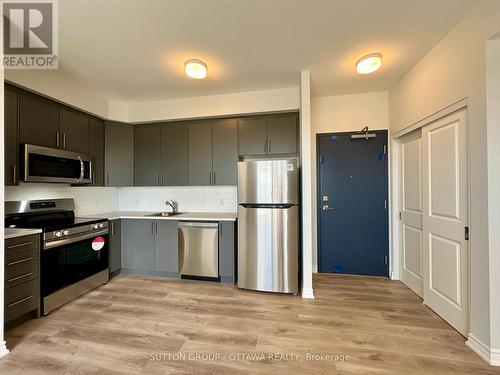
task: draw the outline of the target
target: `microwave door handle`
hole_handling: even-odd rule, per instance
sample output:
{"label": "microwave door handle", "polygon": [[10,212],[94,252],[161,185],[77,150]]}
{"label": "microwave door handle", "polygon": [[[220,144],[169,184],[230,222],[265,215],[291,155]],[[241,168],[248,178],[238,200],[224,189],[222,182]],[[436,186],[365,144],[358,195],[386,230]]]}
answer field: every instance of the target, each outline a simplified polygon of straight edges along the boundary
{"label": "microwave door handle", "polygon": [[78,182],[81,182],[83,180],[84,176],[84,163],[80,156],[78,156],[78,160],[80,161],[80,176],[78,180]]}

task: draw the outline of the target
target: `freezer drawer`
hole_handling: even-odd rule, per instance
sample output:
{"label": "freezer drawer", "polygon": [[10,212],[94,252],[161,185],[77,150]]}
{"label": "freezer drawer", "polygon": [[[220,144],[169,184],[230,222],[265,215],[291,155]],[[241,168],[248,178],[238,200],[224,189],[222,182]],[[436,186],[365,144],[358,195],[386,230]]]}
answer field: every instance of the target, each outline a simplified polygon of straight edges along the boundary
{"label": "freezer drawer", "polygon": [[287,208],[248,208],[238,205],[238,288],[272,292],[293,293],[298,293],[298,207],[294,205]]}
{"label": "freezer drawer", "polygon": [[181,276],[200,278],[219,279],[219,262],[218,223],[196,222],[179,222],[178,229],[179,265],[179,269]]}

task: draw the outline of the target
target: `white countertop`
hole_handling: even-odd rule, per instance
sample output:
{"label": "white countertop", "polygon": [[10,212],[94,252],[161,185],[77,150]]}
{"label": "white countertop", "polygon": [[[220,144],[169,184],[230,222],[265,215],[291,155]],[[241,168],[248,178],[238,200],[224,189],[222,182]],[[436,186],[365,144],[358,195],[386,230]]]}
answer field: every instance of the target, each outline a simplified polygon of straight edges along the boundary
{"label": "white countertop", "polygon": [[42,233],[41,232],[43,231],[40,229],[30,229],[10,228],[6,228],[5,227],[4,232],[5,239],[8,239],[36,234]]}
{"label": "white countertop", "polygon": [[115,211],[117,212],[101,213],[100,214],[84,215],[87,217],[109,219],[107,220],[126,219],[145,219],[166,220],[189,221],[236,221],[237,217],[237,213],[233,213],[201,212],[202,213],[192,212],[182,213],[177,215],[164,217],[158,216],[147,216],[155,213],[156,212],[140,211]]}

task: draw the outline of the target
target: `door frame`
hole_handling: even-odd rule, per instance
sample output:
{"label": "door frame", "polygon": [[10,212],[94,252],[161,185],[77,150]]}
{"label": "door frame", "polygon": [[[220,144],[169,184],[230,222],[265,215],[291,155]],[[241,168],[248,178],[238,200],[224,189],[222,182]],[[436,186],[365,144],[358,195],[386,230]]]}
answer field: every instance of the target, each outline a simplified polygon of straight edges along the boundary
{"label": "door frame", "polygon": [[[393,279],[393,275],[394,265],[392,260],[393,248],[392,244],[393,238],[392,234],[393,228],[391,217],[392,209],[392,198],[393,190],[391,186],[392,166],[391,152],[393,143],[388,129],[372,129],[368,132],[385,132],[387,136],[386,154],[387,172],[387,179],[386,183],[387,189],[387,207],[386,211],[387,229],[387,251],[386,251],[388,259],[388,277]],[[316,272],[320,274],[321,264],[321,239],[320,232],[321,228],[320,213],[321,208],[320,199],[321,194],[320,193],[320,166],[319,162],[320,152],[320,138],[326,136],[352,135],[359,134],[359,131],[343,131],[339,132],[332,132],[316,133],[316,153],[315,157],[316,173],[315,206],[316,204],[316,232],[317,260],[317,268]]]}
{"label": "door frame", "polygon": [[[403,195],[403,179],[404,175],[403,170],[403,138],[419,131],[418,138],[420,141],[420,183],[422,188],[423,171],[422,168],[422,128],[418,128],[398,138],[397,146],[396,148],[398,153],[395,157],[399,162],[397,171],[394,172],[398,174],[398,179],[394,179],[394,184],[396,184],[397,194],[397,207],[398,211],[396,217],[395,215],[394,220],[398,225],[397,234],[401,240],[398,243],[397,247],[395,246],[394,252],[398,254],[398,263],[395,262],[395,267],[397,270],[398,279],[402,281],[404,272],[404,262],[405,258],[403,244],[404,246],[403,223],[402,218],[401,220],[398,213],[403,212],[403,206],[404,202]],[[423,286],[424,282],[423,271],[423,267],[422,269],[421,284],[419,287],[421,294],[420,298],[423,298]],[[423,227],[422,225],[421,261],[421,268],[423,265]],[[408,284],[404,284],[409,288],[418,295],[418,293],[411,288]],[[422,222],[423,220],[423,201],[422,203]],[[422,190],[421,192],[421,200],[422,198]]]}
{"label": "door frame", "polygon": [[[394,154],[391,165],[391,177],[393,190],[391,195],[392,237],[392,252],[395,258],[393,280],[400,280],[402,252],[402,223],[399,219],[399,212],[401,212],[402,192],[400,188],[402,182],[401,165],[401,139],[403,136],[463,110],[466,112],[466,134],[467,186],[467,220],[469,228],[471,227],[470,214],[471,216],[471,201],[470,144],[470,119],[468,107],[468,100],[466,98],[441,110],[410,126],[393,134],[390,141]],[[471,286],[470,288],[471,278],[471,251],[473,238],[470,238],[468,246],[468,281],[467,285],[468,289],[468,332],[470,332]]]}

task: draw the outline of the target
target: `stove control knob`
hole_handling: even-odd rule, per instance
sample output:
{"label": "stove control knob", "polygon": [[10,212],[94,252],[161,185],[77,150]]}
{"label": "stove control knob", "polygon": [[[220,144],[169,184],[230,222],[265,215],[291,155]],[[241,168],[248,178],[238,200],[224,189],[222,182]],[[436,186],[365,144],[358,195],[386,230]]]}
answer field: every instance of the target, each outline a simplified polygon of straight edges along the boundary
{"label": "stove control knob", "polygon": [[104,228],[104,224],[102,222],[100,225],[99,223],[99,228]]}
{"label": "stove control knob", "polygon": [[64,230],[62,234],[65,236],[69,235],[69,231],[68,230]]}
{"label": "stove control knob", "polygon": [[93,224],[92,227],[94,230],[98,229],[98,224]]}
{"label": "stove control knob", "polygon": [[58,232],[55,232],[55,237],[61,237],[62,233],[60,231],[56,231]]}

